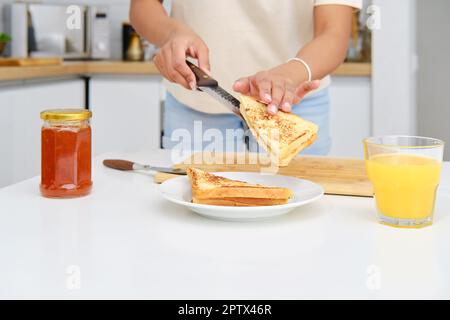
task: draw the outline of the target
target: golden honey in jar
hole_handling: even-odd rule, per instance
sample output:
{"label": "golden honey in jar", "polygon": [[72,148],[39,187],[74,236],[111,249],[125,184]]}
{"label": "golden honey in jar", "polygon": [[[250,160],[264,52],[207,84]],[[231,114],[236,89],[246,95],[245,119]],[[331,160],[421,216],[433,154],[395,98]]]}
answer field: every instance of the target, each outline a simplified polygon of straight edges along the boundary
{"label": "golden honey in jar", "polygon": [[40,189],[41,193],[44,197],[59,198],[67,198],[84,196],[90,193],[92,187],[91,168],[91,134],[90,119],[93,115],[89,110],[83,109],[54,109],[41,112],[41,117],[44,121],[41,131],[41,178]]}

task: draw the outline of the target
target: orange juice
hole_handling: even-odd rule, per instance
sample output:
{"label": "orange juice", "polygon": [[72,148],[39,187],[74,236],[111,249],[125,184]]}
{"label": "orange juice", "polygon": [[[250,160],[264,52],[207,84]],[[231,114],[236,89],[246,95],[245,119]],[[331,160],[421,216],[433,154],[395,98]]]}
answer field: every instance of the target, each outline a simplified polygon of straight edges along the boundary
{"label": "orange juice", "polygon": [[369,177],[373,184],[374,188],[376,201],[379,212],[384,216],[396,219],[425,219],[431,217],[433,212],[435,199],[436,190],[440,179],[441,166],[440,162],[432,158],[416,155],[391,153],[387,154],[376,155],[367,160],[366,164]]}

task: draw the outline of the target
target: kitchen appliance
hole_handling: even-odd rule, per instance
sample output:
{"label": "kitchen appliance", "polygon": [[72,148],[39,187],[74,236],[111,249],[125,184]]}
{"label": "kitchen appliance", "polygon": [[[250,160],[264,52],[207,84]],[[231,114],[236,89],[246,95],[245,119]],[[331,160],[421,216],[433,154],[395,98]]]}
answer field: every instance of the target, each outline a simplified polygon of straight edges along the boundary
{"label": "kitchen appliance", "polygon": [[13,3],[5,6],[4,11],[5,25],[7,32],[11,35],[13,40],[7,48],[7,55],[14,57],[30,57],[57,56],[66,59],[107,59],[111,57],[108,6],[98,6],[74,5],[68,6],[52,4],[41,4]]}
{"label": "kitchen appliance", "polygon": [[[319,184],[325,189],[325,193],[339,195],[373,197],[373,187],[367,176],[365,164],[365,160],[326,157],[301,156],[293,159],[289,166],[280,168],[277,173],[281,175],[296,177],[309,180]],[[235,154],[220,154],[203,153],[193,155],[183,163],[175,165],[174,168],[179,169],[185,169],[188,167],[194,167],[211,172],[259,172],[263,166],[256,164],[250,160],[249,153],[243,164],[241,155]],[[160,183],[178,176],[164,173],[157,173],[154,178],[155,182]]]}

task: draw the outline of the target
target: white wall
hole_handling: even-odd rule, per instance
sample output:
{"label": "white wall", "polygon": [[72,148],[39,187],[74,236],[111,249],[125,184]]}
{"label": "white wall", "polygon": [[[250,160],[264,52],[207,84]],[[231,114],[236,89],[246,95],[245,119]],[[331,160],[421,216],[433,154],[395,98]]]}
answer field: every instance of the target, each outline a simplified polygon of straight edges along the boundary
{"label": "white wall", "polygon": [[159,76],[104,76],[98,75],[91,78],[90,92],[91,108],[93,115],[92,121],[93,137],[93,156],[110,152],[134,152],[144,150],[155,150],[160,148],[160,117],[161,100],[160,102],[161,80]]}
{"label": "white wall", "polygon": [[371,102],[371,81],[370,77],[340,77],[334,77],[330,89],[331,106],[330,107],[330,131],[332,139],[332,145],[329,156],[345,157],[364,158],[363,145],[361,140],[372,135],[371,124],[371,115],[372,111]]}
{"label": "white wall", "polygon": [[[450,9],[450,1],[446,0],[417,1],[418,33],[419,69],[417,99],[418,99],[418,129],[420,135],[434,137],[442,139],[450,144],[450,21],[449,17]],[[445,156],[446,160],[450,160],[450,145],[447,145]]]}

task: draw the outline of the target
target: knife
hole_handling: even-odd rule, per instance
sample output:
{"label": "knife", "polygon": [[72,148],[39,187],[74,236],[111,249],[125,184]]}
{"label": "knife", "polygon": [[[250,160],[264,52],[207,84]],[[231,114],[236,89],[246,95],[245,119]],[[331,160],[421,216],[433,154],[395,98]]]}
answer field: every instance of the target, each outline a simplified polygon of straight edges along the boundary
{"label": "knife", "polygon": [[204,92],[208,94],[230,110],[242,119],[245,125],[247,123],[241,114],[240,109],[240,101],[221,87],[219,86],[218,81],[214,79],[207,74],[201,69],[194,64],[187,60],[186,61],[187,65],[191,68],[195,76],[197,85],[197,90]]}
{"label": "knife", "polygon": [[148,165],[144,165],[134,162],[125,160],[115,159],[107,159],[103,161],[103,165],[109,168],[124,171],[128,171],[141,170],[161,172],[166,173],[180,175],[186,175],[186,171],[182,169],[178,169],[161,167],[157,167]]}

